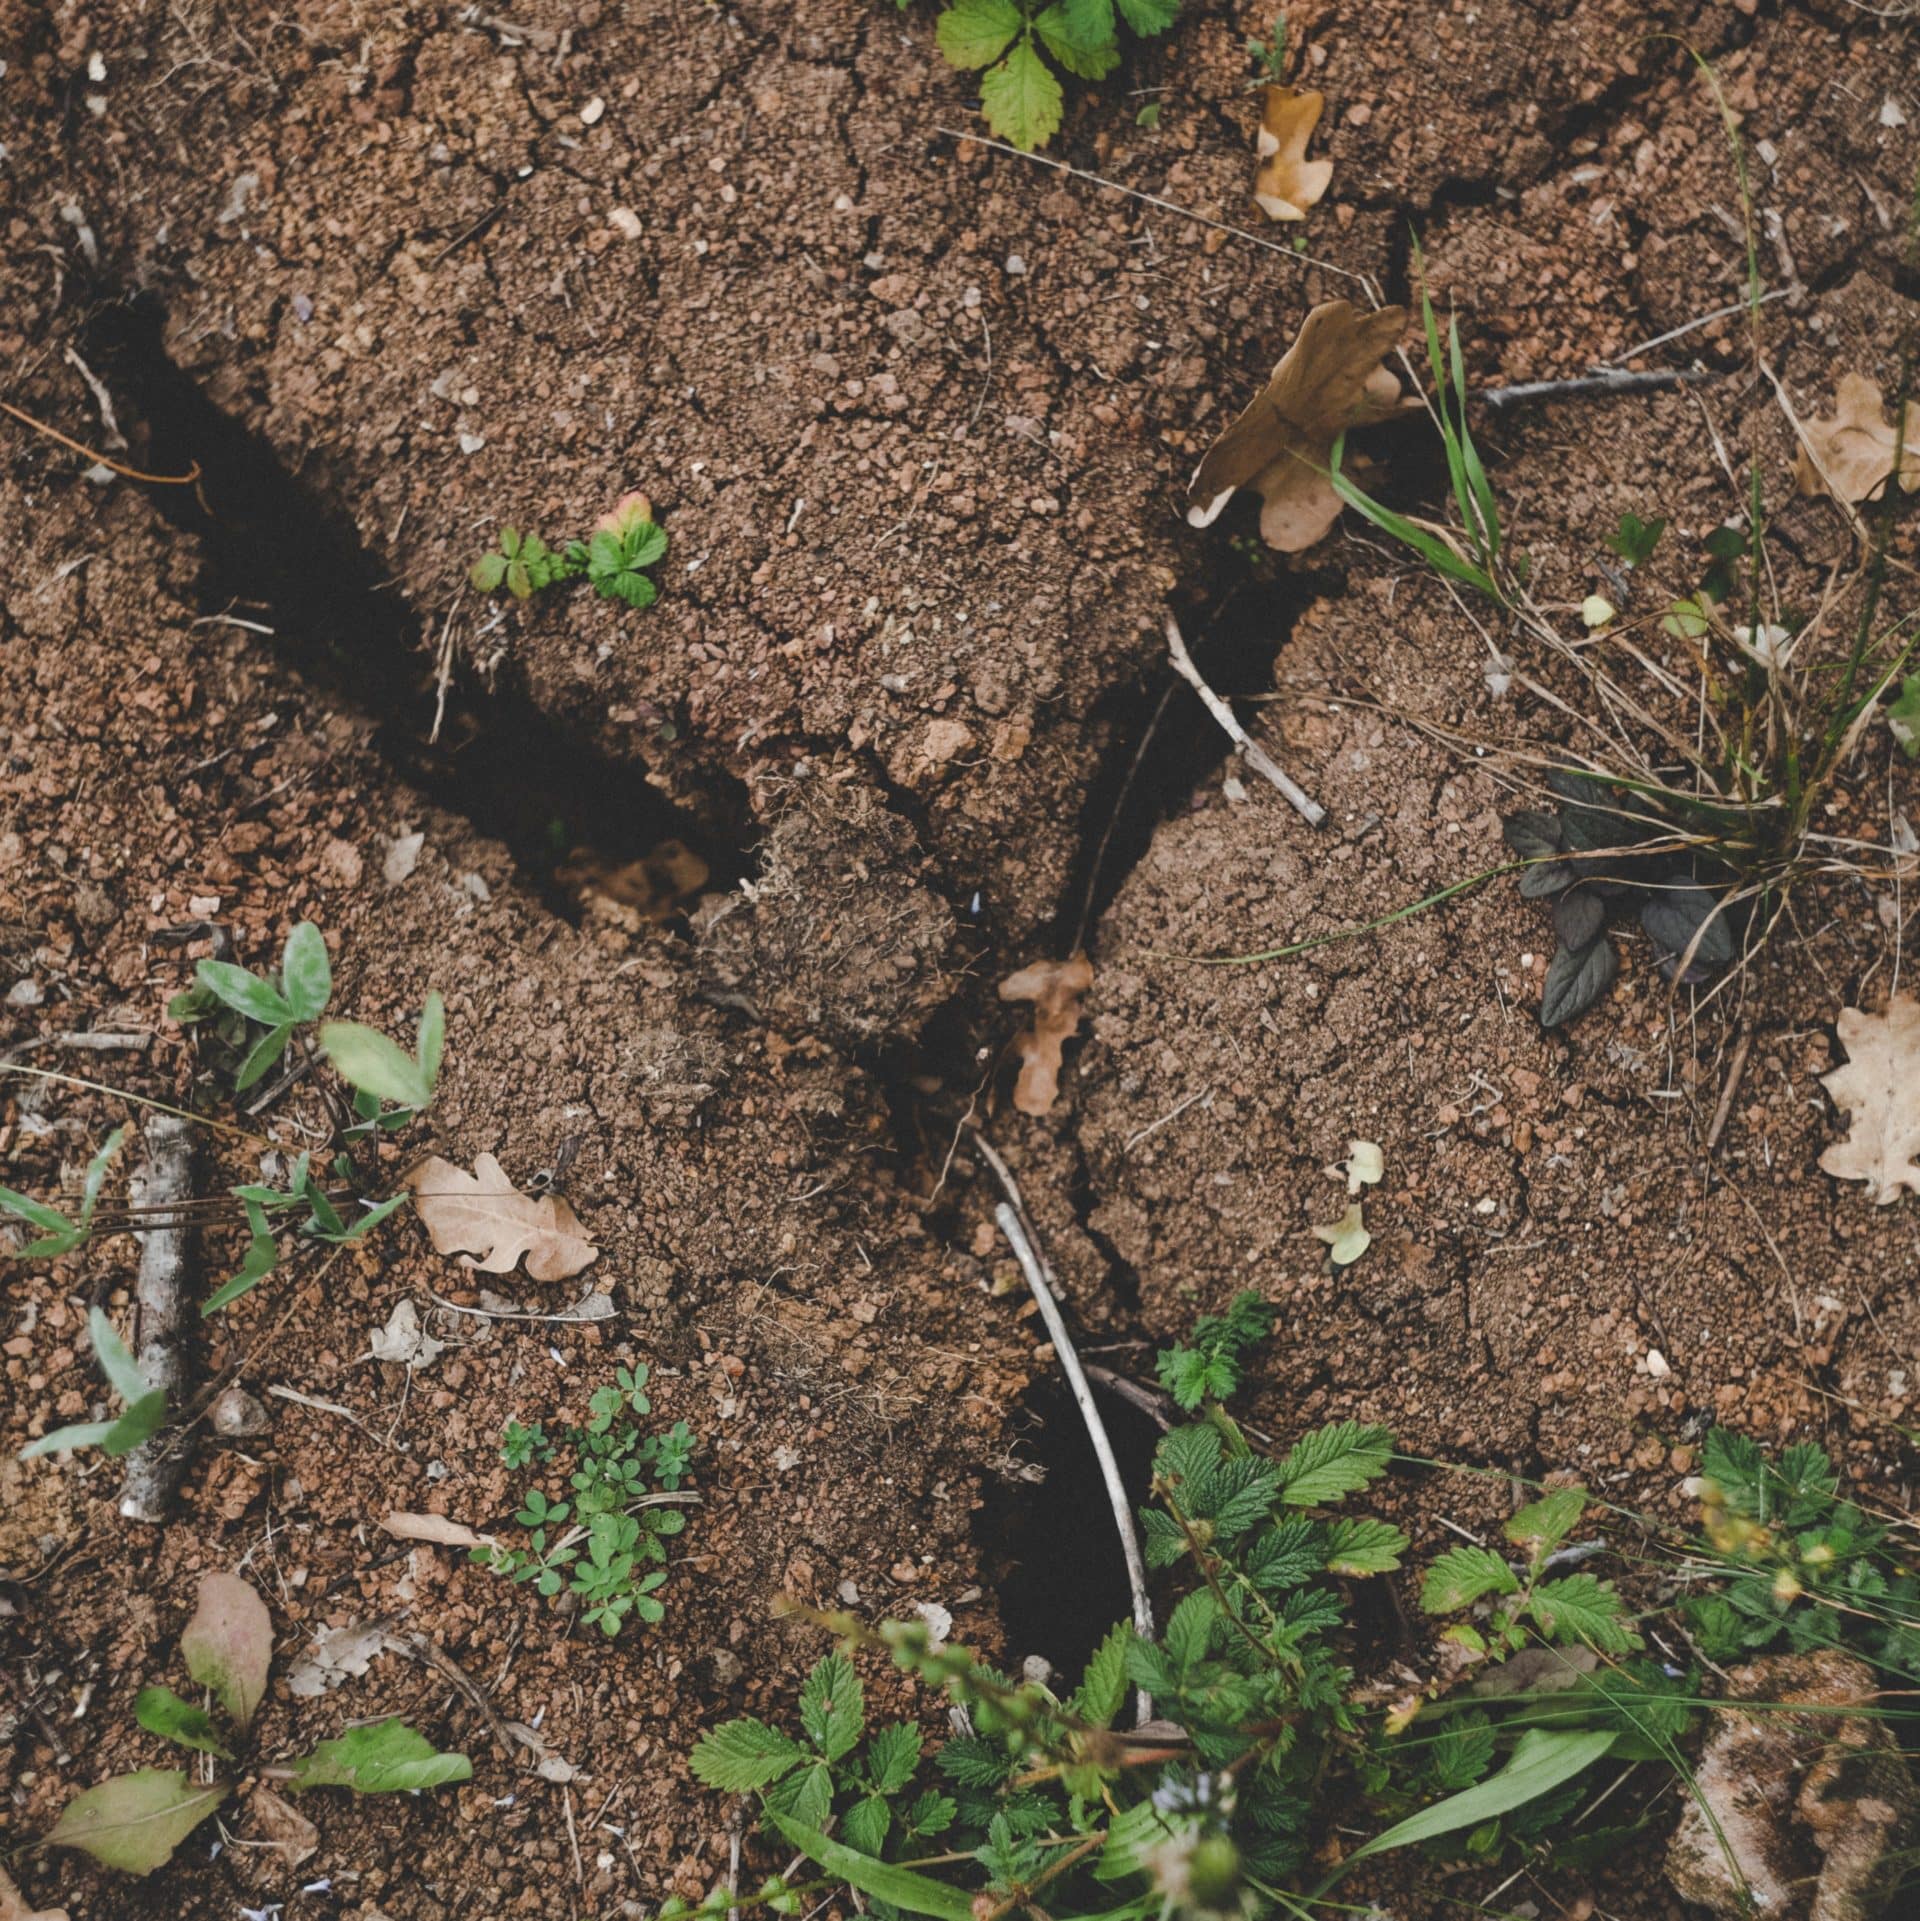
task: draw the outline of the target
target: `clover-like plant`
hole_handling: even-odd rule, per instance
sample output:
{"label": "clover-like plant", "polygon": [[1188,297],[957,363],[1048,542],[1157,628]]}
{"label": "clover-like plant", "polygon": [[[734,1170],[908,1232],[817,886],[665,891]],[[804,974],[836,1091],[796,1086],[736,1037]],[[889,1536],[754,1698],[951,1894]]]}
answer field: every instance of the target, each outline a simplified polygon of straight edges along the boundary
{"label": "clover-like plant", "polygon": [[630,493],[595,523],[586,540],[569,540],[555,550],[538,535],[504,527],[497,548],[480,556],[469,569],[468,582],[481,593],[503,588],[522,601],[550,585],[584,577],[599,596],[643,609],[657,597],[657,587],[646,571],[662,560],[669,546],[667,532],[654,521],[650,501],[642,494]]}

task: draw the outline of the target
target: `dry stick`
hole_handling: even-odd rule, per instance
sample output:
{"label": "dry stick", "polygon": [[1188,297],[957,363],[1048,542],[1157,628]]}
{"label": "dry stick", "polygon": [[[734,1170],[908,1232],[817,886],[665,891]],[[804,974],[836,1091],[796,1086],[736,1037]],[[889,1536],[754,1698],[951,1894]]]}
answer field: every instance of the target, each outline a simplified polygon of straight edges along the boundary
{"label": "dry stick", "polygon": [[[1128,1572],[1134,1627],[1143,1640],[1153,1639],[1154,1624],[1144,1565],[1127,1491],[1108,1436],[1057,1301],[1052,1274],[1040,1252],[1017,1183],[1003,1159],[976,1128],[973,1139],[1007,1197],[995,1210],[995,1219],[1013,1251],[1041,1313],[1089,1435],[1105,1484]],[[1143,1688],[1136,1691],[1136,1725],[1152,1720],[1152,1699]]]}
{"label": "dry stick", "polygon": [[1566,379],[1522,383],[1483,390],[1475,397],[1491,411],[1500,412],[1517,405],[1557,399],[1668,390],[1723,378],[1719,370],[1660,370],[1647,372],[1609,371]]}
{"label": "dry stick", "polygon": [[1715,1153],[1728,1120],[1734,1099],[1741,1081],[1754,1038],[1753,1025],[1749,1022],[1743,1025],[1737,1040],[1719,1099],[1703,1144],[1704,1155],[1710,1160]]}
{"label": "dry stick", "polygon": [[[188,1273],[191,1227],[168,1225],[140,1230],[141,1254],[135,1290],[139,1314],[139,1364],[149,1389],[165,1388],[171,1406],[178,1407],[189,1377],[186,1336],[190,1325]],[[197,1133],[191,1121],[157,1114],[145,1126],[146,1159],[132,1181],[134,1203],[143,1207],[176,1206],[192,1196]],[[155,1525],[164,1521],[167,1504],[184,1474],[191,1453],[183,1435],[160,1433],[141,1443],[128,1457],[119,1505],[123,1518]]]}
{"label": "dry stick", "polygon": [[123,477],[148,484],[175,485],[196,484],[202,476],[198,461],[194,462],[189,472],[183,475],[164,476],[147,473],[122,465],[72,439],[13,404],[0,401],[0,410],[36,431]]}
{"label": "dry stick", "polygon": [[1325,810],[1297,786],[1260,746],[1247,734],[1226,702],[1206,683],[1191,658],[1176,620],[1170,611],[1165,617],[1165,628],[1171,662],[1176,672],[1187,681],[1228,736],[1245,763],[1272,784],[1309,824],[1318,825],[1325,819]]}

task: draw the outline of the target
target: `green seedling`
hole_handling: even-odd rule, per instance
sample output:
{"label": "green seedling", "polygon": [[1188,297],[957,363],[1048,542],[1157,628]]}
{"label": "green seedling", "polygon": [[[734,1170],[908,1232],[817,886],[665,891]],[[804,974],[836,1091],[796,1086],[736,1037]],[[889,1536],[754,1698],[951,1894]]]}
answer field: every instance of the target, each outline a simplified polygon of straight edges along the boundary
{"label": "green seedling", "polygon": [[615,1383],[593,1392],[588,1424],[568,1427],[551,1442],[542,1427],[510,1421],[502,1431],[501,1456],[509,1467],[547,1466],[562,1447],[571,1451],[576,1465],[568,1480],[572,1498],[553,1499],[538,1486],[528,1490],[513,1520],[528,1533],[524,1546],[485,1546],[472,1551],[469,1559],[553,1599],[568,1591],[578,1598],[585,1622],[614,1637],[630,1617],[652,1626],[664,1618],[664,1604],[654,1596],[666,1582],[667,1541],[686,1526],[682,1508],[662,1497],[677,1494],[688,1475],[695,1440],[684,1422],[645,1437],[624,1415],[651,1412],[646,1365],[618,1369]]}
{"label": "green seedling", "polygon": [[104,1311],[96,1306],[89,1313],[89,1331],[94,1351],[110,1386],[125,1408],[115,1420],[69,1425],[28,1443],[20,1452],[21,1459],[97,1445],[111,1459],[126,1455],[160,1429],[167,1417],[166,1390],[150,1386],[131,1352]]}
{"label": "green seedling", "polygon": [[[471,1779],[472,1767],[465,1754],[443,1753],[397,1717],[352,1729],[288,1765],[242,1767],[236,1764],[267,1684],[273,1649],[272,1623],[266,1606],[248,1583],[233,1574],[215,1573],[202,1578],[196,1612],[181,1636],[180,1650],[189,1676],[221,1711],[221,1719],[162,1685],[145,1686],[135,1700],[135,1717],[143,1729],[175,1745],[298,1792],[317,1787],[344,1787],[359,1793],[410,1792]],[[235,1783],[218,1770],[208,1778],[177,1769],[144,1768],[85,1790],[68,1803],[42,1845],[76,1849],[117,1870],[140,1876],[156,1871],[231,1794]]]}
{"label": "green seedling", "polygon": [[16,1259],[55,1258],[73,1251],[90,1239],[93,1219],[111,1164],[124,1146],[127,1130],[124,1126],[114,1130],[90,1160],[84,1178],[81,1200],[77,1215],[71,1218],[58,1208],[5,1187],[0,1187],[0,1212],[10,1213],[39,1231],[35,1239],[16,1251]]}
{"label": "green seedling", "polygon": [[1249,36],[1246,43],[1246,52],[1258,70],[1255,77],[1249,84],[1249,89],[1284,84],[1288,46],[1289,28],[1286,16],[1280,15],[1275,17],[1268,39]]}
{"label": "green seedling", "polygon": [[477,591],[492,592],[504,586],[511,595],[523,600],[552,585],[584,577],[602,598],[617,599],[639,609],[652,603],[658,591],[646,571],[663,559],[668,547],[668,534],[653,521],[650,504],[644,495],[630,494],[597,522],[585,541],[570,540],[556,551],[537,535],[503,527],[497,549],[478,557],[469,571],[469,582]]}
{"label": "green seedling", "polygon": [[1061,127],[1064,90],[1047,57],[1069,74],[1092,81],[1104,78],[1120,63],[1119,22],[1139,37],[1162,35],[1178,17],[1180,0],[1005,0],[953,0],[939,16],[935,32],[941,52],[952,68],[981,72],[981,105],[992,133],[1026,151],[1043,146]]}
{"label": "green seedling", "polygon": [[1161,1385],[1184,1411],[1192,1412],[1208,1400],[1225,1401],[1239,1388],[1241,1362],[1245,1352],[1269,1336],[1277,1309],[1252,1290],[1236,1294],[1224,1315],[1200,1317],[1188,1342],[1161,1351],[1156,1360]]}
{"label": "green seedling", "polygon": [[[196,986],[169,1002],[168,1015],[185,1025],[225,1015],[223,1038],[238,1043],[243,1035],[248,1039],[234,1079],[235,1092],[244,1092],[258,1082],[280,1059],[296,1029],[319,1020],[331,998],[332,975],[325,939],[316,925],[302,921],[288,935],[276,980],[265,979],[234,963],[203,959],[196,967]],[[236,1015],[241,1025],[237,1033],[232,1026]]]}

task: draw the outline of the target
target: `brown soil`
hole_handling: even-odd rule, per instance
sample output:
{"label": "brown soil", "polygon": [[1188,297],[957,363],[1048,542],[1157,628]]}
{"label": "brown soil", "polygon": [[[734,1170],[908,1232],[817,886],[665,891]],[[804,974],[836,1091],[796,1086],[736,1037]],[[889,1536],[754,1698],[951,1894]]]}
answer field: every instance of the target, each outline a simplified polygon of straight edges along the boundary
{"label": "brown soil", "polygon": [[[1283,1304],[1249,1411],[1277,1433],[1350,1412],[1391,1424],[1409,1452],[1581,1477],[1620,1503],[1668,1515],[1706,1422],[1815,1435],[1890,1491],[1918,1372],[1913,1225],[1820,1175],[1833,1012],[1886,990],[1902,908],[1857,885],[1812,895],[1744,989],[1695,1015],[1634,950],[1609,1004],[1563,1035],[1536,1025],[1547,918],[1498,883],[1374,936],[1267,967],[1194,964],[1339,930],[1496,864],[1509,763],[1438,739],[1545,745],[1566,722],[1485,682],[1488,645],[1440,587],[1352,526],[1290,567],[1247,558],[1245,503],[1202,536],[1180,518],[1185,474],[1319,298],[1407,286],[1410,221],[1485,384],[1574,374],[1739,298],[1738,196],[1712,100],[1665,32],[1709,53],[1755,154],[1774,365],[1804,416],[1849,367],[1883,378],[1916,287],[1893,240],[1917,169],[1916,26],[1834,0],[1790,8],[1565,0],[1295,8],[1337,171],[1301,261],[940,131],[974,126],[969,83],[939,62],[926,10],[850,0],[467,9],[186,3],[9,9],[0,341],[14,402],[92,446],[106,430],[74,355],[106,383],[136,467],[207,470],[203,493],[84,480],[85,462],[9,421],[0,503],[15,542],[0,594],[0,914],[7,1044],[94,1028],[151,1031],[142,1054],[25,1056],[165,1100],[190,1088],[192,1039],[160,1016],[218,921],[254,966],[304,917],[337,938],[338,1006],[396,1030],[438,985],[452,1034],[434,1145],[560,1178],[597,1241],[616,1316],[588,1327],[454,1315],[480,1298],[410,1223],[329,1269],[290,1268],[211,1328],[201,1367],[349,1410],[273,1398],[267,1437],[201,1445],[172,1526],[144,1535],[117,1519],[110,1468],[0,1468],[8,1843],[41,1831],[78,1785],[153,1758],[130,1699],[166,1679],[200,1570],[241,1565],[268,1595],[286,1653],[323,1625],[396,1616],[582,1772],[566,1788],[531,1775],[442,1676],[394,1658],[322,1701],[271,1697],[258,1751],[276,1755],[389,1709],[475,1756],[472,1785],[413,1803],[327,1801],[321,1852],[293,1878],[200,1842],[138,1889],[60,1855],[23,1875],[78,1916],[234,1913],[622,1915],[725,1873],[727,1808],[693,1787],[682,1758],[701,1724],[787,1703],[818,1637],[770,1618],[776,1595],[876,1614],[933,1599],[990,1650],[1070,1659],[1124,1599],[1073,1433],[957,1130],[971,1112],[1014,1162],[1087,1340],[1144,1379],[1153,1347],[1250,1284]],[[578,1418],[593,1387],[636,1358],[705,1443],[664,1626],[601,1647],[528,1594],[374,1525],[392,1507],[494,1522],[511,1508],[499,1423]],[[1786,470],[1792,447],[1732,316],[1632,365],[1701,364],[1727,376],[1692,395],[1565,403],[1489,424],[1497,490],[1545,599],[1578,603],[1621,508],[1672,516],[1685,558],[1737,504],[1713,436]],[[1214,219],[1253,220],[1244,39],[1272,10],[1211,3],[1072,106],[1059,157]],[[500,523],[572,531],[639,486],[673,532],[658,607],[639,615],[576,593],[497,613],[458,585]],[[9,1269],[4,1450],[92,1408],[86,1305],[123,1299],[134,1257],[119,1240],[74,1262]],[[1097,967],[1085,1038],[1049,1117],[1014,1115],[1000,977],[1083,939]],[[1198,704],[1169,700],[1159,621],[1171,600],[1209,671],[1330,814],[1319,830],[1226,775]],[[0,1112],[0,1180],[38,1194],[68,1186],[121,1105],[66,1085],[12,1081]],[[1386,1149],[1367,1259],[1336,1274],[1311,1236],[1352,1136]],[[1505,1507],[1501,1484],[1433,1475],[1400,1486],[1419,1551]],[[1834,829],[1874,834],[1920,796],[1875,735]],[[403,1297],[463,1344],[411,1382],[367,1345]],[[1844,551],[1831,509],[1800,502],[1780,532],[1811,583]],[[1610,1912],[1660,1914],[1653,1851],[1594,1884]],[[1411,429],[1380,437],[1404,500],[1444,484]],[[654,903],[665,842],[707,865],[704,898]],[[1701,1151],[1739,1033],[1752,1045],[1716,1161]],[[418,866],[389,883],[391,841],[420,832]],[[1137,127],[1128,88],[1160,88],[1160,126]]]}

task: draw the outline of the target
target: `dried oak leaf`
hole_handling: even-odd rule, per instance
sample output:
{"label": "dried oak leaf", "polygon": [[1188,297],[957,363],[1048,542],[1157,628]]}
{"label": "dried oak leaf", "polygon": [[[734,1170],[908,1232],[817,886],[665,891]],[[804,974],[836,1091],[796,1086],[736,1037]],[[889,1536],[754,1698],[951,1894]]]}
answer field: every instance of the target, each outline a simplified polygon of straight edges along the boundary
{"label": "dried oak leaf", "polygon": [[1211,524],[1237,488],[1253,488],[1264,498],[1259,530],[1267,545],[1283,552],[1299,552],[1321,539],[1337,520],[1341,504],[1326,475],[1334,440],[1349,428],[1375,423],[1402,410],[1400,382],[1380,361],[1405,329],[1406,310],[1395,306],[1368,314],[1339,299],[1313,308],[1262,392],[1208,450],[1188,487],[1188,523],[1199,528]]}
{"label": "dried oak leaf", "polygon": [[33,1909],[19,1889],[4,1870],[0,1868],[0,1921],[68,1921],[68,1912],[65,1908],[42,1910]]}
{"label": "dried oak leaf", "polygon": [[1266,91],[1257,149],[1261,163],[1256,178],[1255,201],[1271,220],[1300,221],[1324,196],[1332,178],[1333,163],[1326,159],[1311,161],[1305,157],[1309,141],[1324,109],[1325,95],[1316,91],[1298,91],[1288,86],[1269,86]]}
{"label": "dried oak leaf", "polygon": [[471,1256],[467,1264],[489,1273],[510,1273],[524,1254],[528,1276],[539,1281],[561,1280],[577,1273],[597,1258],[599,1250],[588,1238],[568,1202],[554,1195],[528,1196],[515,1189],[492,1154],[481,1153],[471,1174],[438,1156],[430,1157],[408,1175],[418,1213],[439,1253]]}
{"label": "dried oak leaf", "polygon": [[1876,1205],[1891,1204],[1905,1187],[1920,1193],[1920,1003],[1897,994],[1881,1015],[1869,1015],[1855,1008],[1841,1011],[1836,1031],[1849,1056],[1845,1064],[1821,1078],[1835,1106],[1848,1111],[1851,1129],[1846,1139],[1829,1146],[1820,1156],[1820,1167],[1835,1178],[1869,1182]]}
{"label": "dried oak leaf", "polygon": [[1021,969],[1000,984],[998,997],[1007,1002],[1026,1001],[1034,1004],[1033,1024],[1015,1039],[1022,1063],[1013,1095],[1014,1107],[1030,1116],[1046,1114],[1057,1096],[1064,1042],[1074,1034],[1081,1017],[1081,998],[1093,982],[1094,969],[1082,952],[1063,962],[1040,961]]}
{"label": "dried oak leaf", "polygon": [[[1803,430],[1805,442],[1796,459],[1797,490],[1804,496],[1827,496],[1834,493],[1854,504],[1874,497],[1892,474],[1896,450],[1897,428],[1887,420],[1880,386],[1864,376],[1848,372],[1838,383],[1833,418],[1806,422]],[[1920,489],[1920,402],[1908,401],[1899,485],[1909,494]]]}

